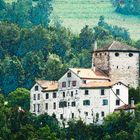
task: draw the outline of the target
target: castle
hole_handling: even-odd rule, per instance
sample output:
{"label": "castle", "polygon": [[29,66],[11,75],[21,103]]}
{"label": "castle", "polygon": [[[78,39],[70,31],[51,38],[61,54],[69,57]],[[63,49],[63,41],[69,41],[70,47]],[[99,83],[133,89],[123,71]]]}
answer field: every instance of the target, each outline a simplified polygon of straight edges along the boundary
{"label": "castle", "polygon": [[118,110],[123,109],[130,111],[134,109],[134,102],[130,105],[128,105],[128,86],[137,87],[139,84],[139,50],[136,49],[129,46],[116,41],[107,46],[97,49],[96,42],[92,56],[92,68],[88,69],[84,68],[71,68],[57,81],[37,80],[34,86],[32,87],[30,97],[30,112],[38,115],[40,114],[47,113],[54,116],[61,122],[67,123],[69,120],[74,119],[76,120],[81,119],[87,123],[91,123],[94,121],[101,123],[104,117],[113,112]]}

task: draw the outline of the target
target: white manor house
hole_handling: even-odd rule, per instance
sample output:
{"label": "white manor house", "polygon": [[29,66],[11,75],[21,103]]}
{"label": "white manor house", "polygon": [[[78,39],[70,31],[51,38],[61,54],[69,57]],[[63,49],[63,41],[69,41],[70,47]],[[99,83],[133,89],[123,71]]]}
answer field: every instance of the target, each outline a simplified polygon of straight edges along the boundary
{"label": "white manor house", "polygon": [[91,123],[94,121],[102,122],[103,118],[107,115],[111,113],[122,109],[127,110],[133,110],[135,107],[133,101],[129,106],[128,99],[128,86],[137,87],[139,84],[139,50],[126,45],[120,43],[120,42],[115,41],[109,45],[102,48],[97,48],[95,42],[94,49],[92,57],[92,68],[86,69],[88,68],[71,68],[57,81],[37,80],[34,86],[32,87],[30,97],[30,112],[38,115],[40,114],[47,113],[50,115],[55,115],[57,119],[61,122],[63,121],[67,123],[69,120],[74,119],[76,120],[81,119],[87,123]]}

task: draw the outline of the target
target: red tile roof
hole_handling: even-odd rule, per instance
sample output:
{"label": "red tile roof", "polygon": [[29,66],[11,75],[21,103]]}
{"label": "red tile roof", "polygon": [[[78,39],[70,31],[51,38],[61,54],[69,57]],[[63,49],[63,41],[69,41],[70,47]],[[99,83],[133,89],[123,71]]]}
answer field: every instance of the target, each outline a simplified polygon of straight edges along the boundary
{"label": "red tile roof", "polygon": [[93,82],[89,82],[85,84],[83,84],[82,83],[81,88],[96,88],[105,87],[106,88],[111,87],[116,84],[120,82],[108,82],[110,81],[103,82],[99,82],[91,81]]}
{"label": "red tile roof", "polygon": [[43,89],[43,92],[47,91],[45,92],[50,91],[54,91],[58,90],[58,82],[56,81],[51,81],[41,80],[37,80],[36,83],[40,85]]}
{"label": "red tile roof", "polygon": [[82,79],[96,79],[100,80],[107,79],[109,80],[110,78],[107,76],[102,72],[101,72],[98,70],[97,69],[95,70],[87,68],[71,68],[69,69]]}
{"label": "red tile roof", "polygon": [[122,106],[121,106],[115,109],[115,111],[124,110],[136,109],[136,107],[134,106],[128,105],[124,105]]}

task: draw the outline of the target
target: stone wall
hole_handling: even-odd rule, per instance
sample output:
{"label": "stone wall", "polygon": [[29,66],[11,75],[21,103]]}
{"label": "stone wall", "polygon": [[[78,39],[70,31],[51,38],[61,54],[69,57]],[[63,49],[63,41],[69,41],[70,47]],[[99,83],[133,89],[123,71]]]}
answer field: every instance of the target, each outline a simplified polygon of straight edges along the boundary
{"label": "stone wall", "polygon": [[106,73],[108,74],[109,72],[109,53],[107,52],[96,52],[94,53],[93,54],[93,58],[92,56],[93,61],[92,61],[96,68],[100,69]]}
{"label": "stone wall", "polygon": [[139,54],[137,53],[131,53],[132,55],[130,58],[129,54],[130,56],[130,52],[119,52],[119,56],[115,56],[115,53],[117,52],[110,52],[109,55],[109,66],[110,72],[109,70],[109,75],[112,80],[122,81],[124,83],[133,87],[137,87],[139,84]]}

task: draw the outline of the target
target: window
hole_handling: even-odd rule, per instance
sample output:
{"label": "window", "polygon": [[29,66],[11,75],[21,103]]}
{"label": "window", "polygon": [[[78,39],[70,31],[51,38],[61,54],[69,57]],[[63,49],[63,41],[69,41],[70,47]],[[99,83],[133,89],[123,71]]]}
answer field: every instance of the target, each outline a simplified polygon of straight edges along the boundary
{"label": "window", "polygon": [[55,97],[56,99],[57,95],[54,91],[53,96],[54,99]]}
{"label": "window", "polygon": [[74,118],[74,113],[72,113],[72,118]]}
{"label": "window", "polygon": [[101,89],[101,95],[105,95],[105,90],[103,89]]}
{"label": "window", "polygon": [[74,100],[71,105],[73,106],[71,107],[75,107],[76,106],[76,102]]}
{"label": "window", "polygon": [[120,105],[120,100],[118,99],[117,98],[116,103],[117,106]]}
{"label": "window", "polygon": [[119,55],[118,51],[116,54],[115,52],[115,56],[118,57]]}
{"label": "window", "polygon": [[119,67],[120,66],[115,67],[118,69]]}
{"label": "window", "polygon": [[102,117],[106,116],[105,115],[104,111],[102,111],[101,114]]}
{"label": "window", "polygon": [[72,82],[68,81],[68,87],[70,87],[70,83]]}
{"label": "window", "polygon": [[102,54],[103,53],[100,53],[100,57]]}
{"label": "window", "polygon": [[67,75],[67,77],[71,77],[71,72],[68,72]]}
{"label": "window", "polygon": [[65,101],[61,101],[63,102],[59,102],[59,108],[67,107],[67,102]]}
{"label": "window", "polygon": [[62,82],[62,87],[66,87],[66,82]]}
{"label": "window", "polygon": [[56,103],[53,104],[53,109],[56,109]]}
{"label": "window", "polygon": [[48,110],[48,103],[45,104],[45,109]]}
{"label": "window", "polygon": [[46,94],[46,99],[50,98],[49,97],[49,94],[47,92]]}
{"label": "window", "polygon": [[60,114],[60,118],[62,121],[63,117],[63,114]]}
{"label": "window", "polygon": [[75,94],[77,95],[78,94],[78,90],[77,89]]}
{"label": "window", "polygon": [[40,104],[37,104],[38,108],[38,112],[40,112]]}
{"label": "window", "polygon": [[38,91],[38,86],[35,86],[35,91]]}
{"label": "window", "polygon": [[87,90],[85,90],[85,95],[89,95],[89,91]]}
{"label": "window", "polygon": [[103,99],[103,105],[108,105],[108,100],[107,99]]}
{"label": "window", "polygon": [[85,115],[88,116],[88,112],[85,112]]}
{"label": "window", "polygon": [[116,94],[119,95],[120,95],[120,89],[116,89]]}
{"label": "window", "polygon": [[71,97],[73,97],[73,91],[71,91]]}
{"label": "window", "polygon": [[76,81],[72,81],[72,86],[75,87],[76,85]]}
{"label": "window", "polygon": [[65,92],[63,92],[63,99],[65,96]]}
{"label": "window", "polygon": [[83,80],[83,83],[86,84],[86,80]]}
{"label": "window", "polygon": [[38,100],[40,100],[40,94],[38,94]]}
{"label": "window", "polygon": [[132,57],[134,55],[131,53],[129,53],[129,57]]}
{"label": "window", "polygon": [[90,105],[90,100],[84,100],[83,103],[83,105]]}
{"label": "window", "polygon": [[36,106],[37,105],[33,104],[33,112],[36,112]]}
{"label": "window", "polygon": [[33,97],[34,100],[36,100],[36,94],[34,94]]}

